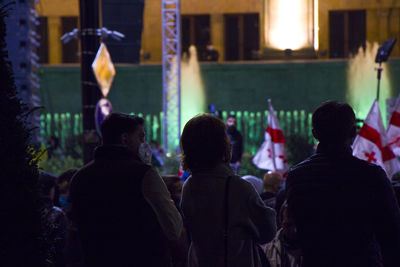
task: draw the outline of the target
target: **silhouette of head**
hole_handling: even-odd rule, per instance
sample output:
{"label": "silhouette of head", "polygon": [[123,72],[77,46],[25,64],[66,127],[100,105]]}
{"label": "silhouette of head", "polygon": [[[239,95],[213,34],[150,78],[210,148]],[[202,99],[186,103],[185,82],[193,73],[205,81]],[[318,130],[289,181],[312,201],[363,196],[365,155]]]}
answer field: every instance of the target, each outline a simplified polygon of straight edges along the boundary
{"label": "silhouette of head", "polygon": [[182,166],[184,170],[190,169],[190,170],[202,168],[212,168],[219,162],[229,162],[230,158],[230,143],[225,131],[225,124],[218,118],[208,114],[203,114],[195,117],[188,121],[185,126],[180,141],[182,156]]}
{"label": "silhouette of head", "polygon": [[102,139],[104,145],[122,145],[136,152],[140,144],[144,142],[144,119],[135,115],[131,115],[120,113],[112,113],[107,116],[101,125],[101,129]]}
{"label": "silhouette of head", "polygon": [[356,134],[356,120],[354,112],[351,106],[344,102],[332,101],[327,101],[318,106],[314,112],[312,116],[312,121],[313,133],[314,137],[322,143],[341,144],[350,144],[351,140]]}
{"label": "silhouette of head", "polygon": [[276,194],[282,187],[284,181],[282,177],[279,173],[270,171],[268,171],[264,176],[263,180],[264,182],[263,184],[265,193],[266,192],[271,192]]}

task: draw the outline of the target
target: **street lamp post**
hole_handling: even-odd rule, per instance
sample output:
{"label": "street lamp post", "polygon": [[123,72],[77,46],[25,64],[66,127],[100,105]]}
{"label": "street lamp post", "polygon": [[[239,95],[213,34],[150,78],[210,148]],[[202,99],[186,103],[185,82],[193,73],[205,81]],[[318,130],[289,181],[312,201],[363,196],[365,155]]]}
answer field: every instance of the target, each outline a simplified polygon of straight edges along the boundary
{"label": "street lamp post", "polygon": [[97,34],[97,29],[100,28],[99,14],[101,2],[98,0],[80,0],[80,22],[81,58],[81,85],[82,107],[83,139],[83,154],[84,164],[93,159],[93,150],[99,143],[99,137],[96,132],[95,119],[95,112],[96,104],[101,97],[101,92],[92,70],[91,66],[99,46],[100,38]]}

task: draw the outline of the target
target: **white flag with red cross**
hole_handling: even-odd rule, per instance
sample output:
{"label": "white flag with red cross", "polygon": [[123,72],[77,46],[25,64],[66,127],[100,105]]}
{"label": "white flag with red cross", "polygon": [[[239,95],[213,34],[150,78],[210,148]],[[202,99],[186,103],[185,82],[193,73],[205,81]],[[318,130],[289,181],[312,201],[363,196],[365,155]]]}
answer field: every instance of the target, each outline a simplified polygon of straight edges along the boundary
{"label": "white flag with red cross", "polygon": [[378,165],[383,168],[390,179],[393,174],[400,170],[400,164],[387,142],[386,132],[382,120],[379,107],[377,100],[375,100],[364,122],[364,124],[358,133],[353,143],[353,155],[359,158]]}
{"label": "white flag with red cross", "polygon": [[269,108],[268,121],[268,125],[265,131],[265,140],[254,157],[253,162],[257,167],[261,169],[265,169],[278,172],[284,177],[285,177],[289,168],[287,162],[285,148],[285,138],[283,132],[280,127],[278,119],[276,116],[270,100],[268,100]]}
{"label": "white flag with red cross", "polygon": [[400,95],[396,101],[396,105],[391,117],[387,131],[387,138],[389,146],[391,147],[393,151],[396,156],[400,156]]}

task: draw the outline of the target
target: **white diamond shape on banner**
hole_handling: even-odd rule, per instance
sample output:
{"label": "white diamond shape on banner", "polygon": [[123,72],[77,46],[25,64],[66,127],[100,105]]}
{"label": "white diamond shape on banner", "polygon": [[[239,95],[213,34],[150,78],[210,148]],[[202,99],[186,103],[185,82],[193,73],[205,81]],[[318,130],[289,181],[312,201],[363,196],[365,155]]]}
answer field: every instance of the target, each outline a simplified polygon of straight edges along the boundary
{"label": "white diamond shape on banner", "polygon": [[109,53],[105,44],[101,43],[100,47],[92,64],[92,68],[95,76],[100,87],[102,93],[105,98],[108,94],[116,72],[112,61]]}

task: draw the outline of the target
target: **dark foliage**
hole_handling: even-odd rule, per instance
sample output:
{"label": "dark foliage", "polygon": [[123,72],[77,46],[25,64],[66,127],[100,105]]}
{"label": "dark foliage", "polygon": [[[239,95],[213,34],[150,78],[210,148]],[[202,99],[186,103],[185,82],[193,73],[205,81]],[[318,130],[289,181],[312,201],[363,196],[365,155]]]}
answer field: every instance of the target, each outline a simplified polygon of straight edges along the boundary
{"label": "dark foliage", "polygon": [[0,115],[0,149],[1,153],[0,164],[1,168],[0,181],[0,266],[45,266],[41,260],[40,235],[40,215],[38,207],[36,188],[38,173],[35,162],[32,155],[29,151],[29,140],[30,134],[25,120],[24,107],[16,96],[16,90],[11,65],[8,59],[8,54],[5,41],[6,31],[5,18],[8,12],[9,6],[4,5],[4,1],[0,0]]}
{"label": "dark foliage", "polygon": [[291,167],[299,163],[309,157],[314,153],[314,148],[313,150],[314,145],[307,136],[293,134],[288,136],[287,136],[286,140],[287,150],[287,159],[290,167]]}
{"label": "dark foliage", "polygon": [[244,153],[242,157],[238,175],[240,176],[249,175],[253,175],[259,178],[263,178],[267,170],[261,169],[254,165],[252,161],[253,157],[254,156],[248,153]]}

